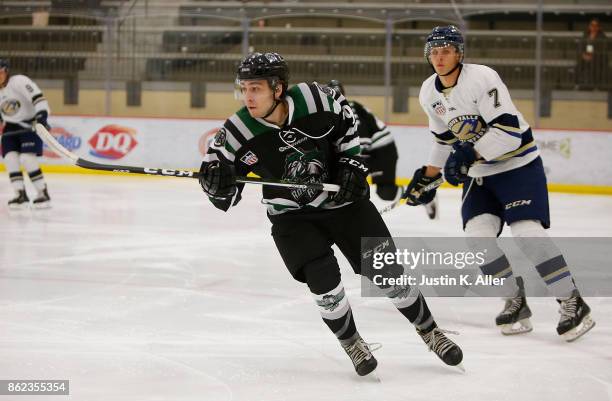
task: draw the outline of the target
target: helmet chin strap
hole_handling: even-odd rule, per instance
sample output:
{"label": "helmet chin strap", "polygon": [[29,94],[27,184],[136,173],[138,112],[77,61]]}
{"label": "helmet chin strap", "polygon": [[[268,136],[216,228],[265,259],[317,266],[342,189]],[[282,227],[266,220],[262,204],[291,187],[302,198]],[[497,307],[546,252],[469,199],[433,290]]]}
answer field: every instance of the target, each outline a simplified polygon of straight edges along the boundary
{"label": "helmet chin strap", "polygon": [[270,109],[268,111],[262,118],[265,119],[271,115],[279,104],[282,102],[278,101],[280,100],[274,99],[274,102]]}
{"label": "helmet chin strap", "polygon": [[459,61],[453,69],[452,70],[445,74],[437,74],[440,76],[447,76],[451,74],[458,69],[461,64]]}

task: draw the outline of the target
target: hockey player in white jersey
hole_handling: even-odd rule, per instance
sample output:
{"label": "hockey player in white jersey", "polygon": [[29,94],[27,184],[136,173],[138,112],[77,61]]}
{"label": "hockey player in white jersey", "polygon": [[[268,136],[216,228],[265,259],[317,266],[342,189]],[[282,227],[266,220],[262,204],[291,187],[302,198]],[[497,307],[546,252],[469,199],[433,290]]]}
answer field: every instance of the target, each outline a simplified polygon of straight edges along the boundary
{"label": "hockey player in white jersey", "polygon": [[50,207],[50,200],[43,174],[38,163],[37,156],[42,156],[42,141],[33,130],[33,123],[39,123],[49,128],[47,121],[49,113],[49,105],[38,86],[30,79],[23,75],[9,75],[9,62],[5,59],[0,59],[0,117],[5,122],[1,141],[3,158],[12,185],[15,191],[15,197],[8,201],[9,208],[16,209],[27,207],[30,203],[25,189],[23,176],[20,168],[23,166],[36,190],[37,194],[32,203],[34,208],[45,208]]}
{"label": "hockey player in white jersey", "polygon": [[541,158],[529,126],[512,102],[507,88],[495,71],[487,66],[463,63],[464,43],[461,32],[453,25],[435,28],[427,38],[424,51],[425,58],[435,71],[422,85],[419,100],[429,119],[429,125],[434,141],[428,164],[416,171],[406,193],[408,204],[417,205],[431,200],[435,194],[435,189],[416,197],[411,193],[440,177],[443,168],[445,179],[453,185],[463,184],[462,219],[468,242],[481,245],[486,241],[488,252],[486,262],[481,267],[483,274],[505,279],[505,291],[509,295],[503,310],[495,319],[504,334],[515,334],[531,331],[530,314],[521,277],[514,279],[510,263],[494,238],[500,234],[505,223],[509,226],[517,244],[533,264],[560,305],[561,317],[556,331],[568,341],[575,340],[594,326],[589,307],[581,297],[562,254],[545,232],[550,224],[547,185]]}

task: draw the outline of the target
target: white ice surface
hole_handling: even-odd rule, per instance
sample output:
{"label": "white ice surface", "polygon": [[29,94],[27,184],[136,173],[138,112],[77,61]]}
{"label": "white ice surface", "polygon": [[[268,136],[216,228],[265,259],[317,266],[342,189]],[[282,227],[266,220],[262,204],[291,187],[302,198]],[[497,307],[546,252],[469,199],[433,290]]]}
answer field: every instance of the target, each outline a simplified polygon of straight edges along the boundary
{"label": "white ice surface", "polygon": [[[464,350],[466,374],[442,365],[416,335],[411,325],[386,300],[359,298],[359,282],[341,256],[343,280],[353,306],[359,330],[367,341],[384,343],[377,355],[379,381],[356,376],[349,360],[322,321],[305,286],[291,280],[274,246],[257,187],[249,187],[241,204],[227,215],[211,207],[195,180],[167,178],[47,175],[53,206],[52,210],[9,213],[5,206],[11,193],[6,175],[2,173],[0,200],[0,379],[70,379],[70,396],[0,396],[0,400],[129,400],[280,401],[509,400],[599,401],[612,399],[612,300],[608,298],[589,299],[597,326],[578,342],[567,344],[556,335],[557,305],[552,298],[532,299],[534,332],[518,337],[503,337],[492,323],[502,304],[498,299],[429,298],[430,307],[441,327],[461,332],[455,339]],[[612,197],[552,194],[551,199],[552,236],[612,236]],[[395,236],[461,236],[459,213],[459,190],[440,190],[441,220],[430,222],[422,208],[402,207],[384,216]]]}

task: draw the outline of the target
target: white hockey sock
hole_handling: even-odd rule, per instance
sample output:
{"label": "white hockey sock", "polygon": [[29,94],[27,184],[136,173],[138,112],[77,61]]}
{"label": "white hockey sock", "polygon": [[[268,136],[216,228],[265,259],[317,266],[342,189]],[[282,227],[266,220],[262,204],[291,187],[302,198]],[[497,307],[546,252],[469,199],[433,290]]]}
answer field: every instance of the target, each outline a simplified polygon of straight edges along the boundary
{"label": "white hockey sock", "polygon": [[5,166],[9,175],[10,182],[16,193],[21,190],[24,190],[24,181],[22,172],[20,170],[19,157],[19,153],[15,152],[8,152],[4,158]]}
{"label": "white hockey sock", "polygon": [[41,195],[43,190],[45,189],[46,185],[42,171],[40,170],[40,166],[36,155],[32,153],[23,153],[22,156],[22,162],[31,180],[39,195]]}
{"label": "white hockey sock", "polygon": [[569,297],[576,288],[569,268],[561,252],[543,228],[539,221],[533,220],[523,220],[511,224],[510,226],[516,243],[522,251],[535,266],[539,274],[545,282],[550,292],[557,298]]}
{"label": "white hockey sock", "polygon": [[510,263],[497,242],[497,235],[500,229],[502,223],[500,217],[490,214],[483,214],[470,219],[466,225],[465,232],[467,237],[466,241],[471,249],[478,251],[486,250],[485,262],[479,267],[484,275],[489,275],[495,278],[501,278],[505,279],[501,288],[501,296],[508,297],[514,296],[518,293],[519,289],[516,283]]}

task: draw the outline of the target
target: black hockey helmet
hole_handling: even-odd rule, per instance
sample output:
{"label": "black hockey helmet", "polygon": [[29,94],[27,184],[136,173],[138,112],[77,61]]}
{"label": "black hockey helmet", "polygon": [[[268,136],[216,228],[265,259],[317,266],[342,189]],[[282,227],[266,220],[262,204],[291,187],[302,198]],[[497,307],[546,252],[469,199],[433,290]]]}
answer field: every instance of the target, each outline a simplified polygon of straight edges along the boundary
{"label": "black hockey helmet", "polygon": [[242,60],[237,69],[236,83],[239,85],[240,81],[244,80],[263,79],[267,79],[271,88],[275,91],[279,83],[283,87],[281,98],[285,96],[287,90],[289,78],[289,69],[287,64],[283,57],[277,53],[273,52],[262,53],[256,52],[250,54]]}
{"label": "black hockey helmet", "polygon": [[463,60],[464,56],[464,39],[460,30],[455,25],[450,25],[446,26],[436,26],[428,36],[425,43],[424,52],[425,59],[429,64],[429,57],[433,48],[438,47],[454,46],[460,55],[460,64]]}
{"label": "black hockey helmet", "polygon": [[345,90],[343,85],[339,80],[333,79],[326,85],[326,86],[331,88],[339,92],[343,95],[345,95]]}

